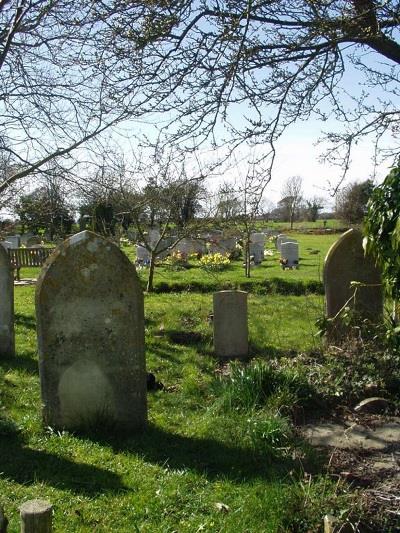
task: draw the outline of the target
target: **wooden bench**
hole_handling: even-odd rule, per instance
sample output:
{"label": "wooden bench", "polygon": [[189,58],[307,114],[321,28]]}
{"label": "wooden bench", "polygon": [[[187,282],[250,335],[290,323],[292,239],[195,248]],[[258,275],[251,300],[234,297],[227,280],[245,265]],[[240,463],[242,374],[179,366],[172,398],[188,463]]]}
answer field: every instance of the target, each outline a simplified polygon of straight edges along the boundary
{"label": "wooden bench", "polygon": [[47,258],[51,255],[55,248],[46,248],[39,247],[35,248],[18,248],[12,249],[10,248],[7,250],[12,268],[16,271],[16,279],[20,281],[20,269],[23,267],[42,267]]}

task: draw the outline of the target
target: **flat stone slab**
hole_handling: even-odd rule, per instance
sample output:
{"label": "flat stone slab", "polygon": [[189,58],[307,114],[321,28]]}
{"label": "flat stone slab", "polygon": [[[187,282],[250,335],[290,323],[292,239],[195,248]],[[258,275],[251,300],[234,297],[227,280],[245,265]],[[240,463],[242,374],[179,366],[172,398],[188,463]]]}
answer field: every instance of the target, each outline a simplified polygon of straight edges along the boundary
{"label": "flat stone slab", "polygon": [[389,421],[386,421],[376,427],[371,427],[355,423],[346,423],[342,424],[336,423],[324,423],[313,425],[310,424],[304,427],[303,434],[313,445],[318,446],[341,448],[361,448],[367,450],[382,450],[391,445],[400,443],[400,418],[393,418]]}
{"label": "flat stone slab", "polygon": [[36,284],[37,280],[36,278],[23,278],[25,279],[18,280],[14,280],[14,286],[23,286],[32,285]]}

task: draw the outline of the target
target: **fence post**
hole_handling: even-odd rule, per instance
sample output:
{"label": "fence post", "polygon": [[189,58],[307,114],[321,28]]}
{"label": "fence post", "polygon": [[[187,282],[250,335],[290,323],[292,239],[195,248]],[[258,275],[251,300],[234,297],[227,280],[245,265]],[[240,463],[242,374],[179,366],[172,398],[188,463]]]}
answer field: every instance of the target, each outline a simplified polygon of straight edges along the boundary
{"label": "fence post", "polygon": [[52,529],[52,505],[46,500],[35,499],[26,502],[20,506],[21,526],[21,533],[51,533]]}

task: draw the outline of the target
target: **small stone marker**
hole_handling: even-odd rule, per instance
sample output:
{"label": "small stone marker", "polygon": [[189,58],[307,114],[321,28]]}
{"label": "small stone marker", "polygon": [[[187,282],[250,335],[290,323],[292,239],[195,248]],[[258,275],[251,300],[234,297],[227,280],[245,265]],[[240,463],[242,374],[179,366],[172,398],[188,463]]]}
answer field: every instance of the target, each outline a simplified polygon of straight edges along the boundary
{"label": "small stone marker", "polygon": [[134,266],[116,246],[88,230],[71,237],[58,247],[44,267],[37,283],[36,298],[40,374],[44,424],[52,427],[72,429],[82,429],[103,427],[126,431],[135,430],[145,425],[147,417],[146,396],[146,379],[144,345],[144,321],[143,294]]}
{"label": "small stone marker", "polygon": [[52,506],[47,500],[35,499],[26,502],[20,506],[21,528],[21,533],[51,533],[52,529]]}
{"label": "small stone marker", "polygon": [[247,311],[247,292],[231,290],[215,292],[213,298],[214,351],[216,356],[228,358],[233,357],[248,357],[248,334]]}
{"label": "small stone marker", "polygon": [[14,313],[14,298],[13,275],[8,254],[5,248],[0,245],[0,356],[15,356]]}
{"label": "small stone marker", "polygon": [[[383,314],[383,292],[380,271],[375,265],[373,258],[365,254],[362,244],[362,235],[358,230],[350,229],[341,236],[330,248],[325,259],[324,268],[324,281],[326,300],[326,313],[328,318],[333,318],[347,304],[363,316],[377,322]],[[350,300],[356,289],[350,285],[353,280],[369,286],[361,286],[357,288],[355,300]]]}

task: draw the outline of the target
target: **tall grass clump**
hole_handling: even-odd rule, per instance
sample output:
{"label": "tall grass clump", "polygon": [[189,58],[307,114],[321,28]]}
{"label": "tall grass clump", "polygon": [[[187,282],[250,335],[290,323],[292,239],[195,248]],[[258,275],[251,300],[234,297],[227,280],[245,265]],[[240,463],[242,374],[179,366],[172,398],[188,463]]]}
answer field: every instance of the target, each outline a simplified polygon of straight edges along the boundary
{"label": "tall grass clump", "polygon": [[223,410],[252,410],[267,407],[273,407],[282,412],[289,412],[294,405],[306,406],[313,402],[315,393],[304,374],[296,368],[286,368],[278,369],[264,361],[257,360],[247,365],[236,363],[231,363],[228,375],[220,380],[220,389],[219,407]]}

